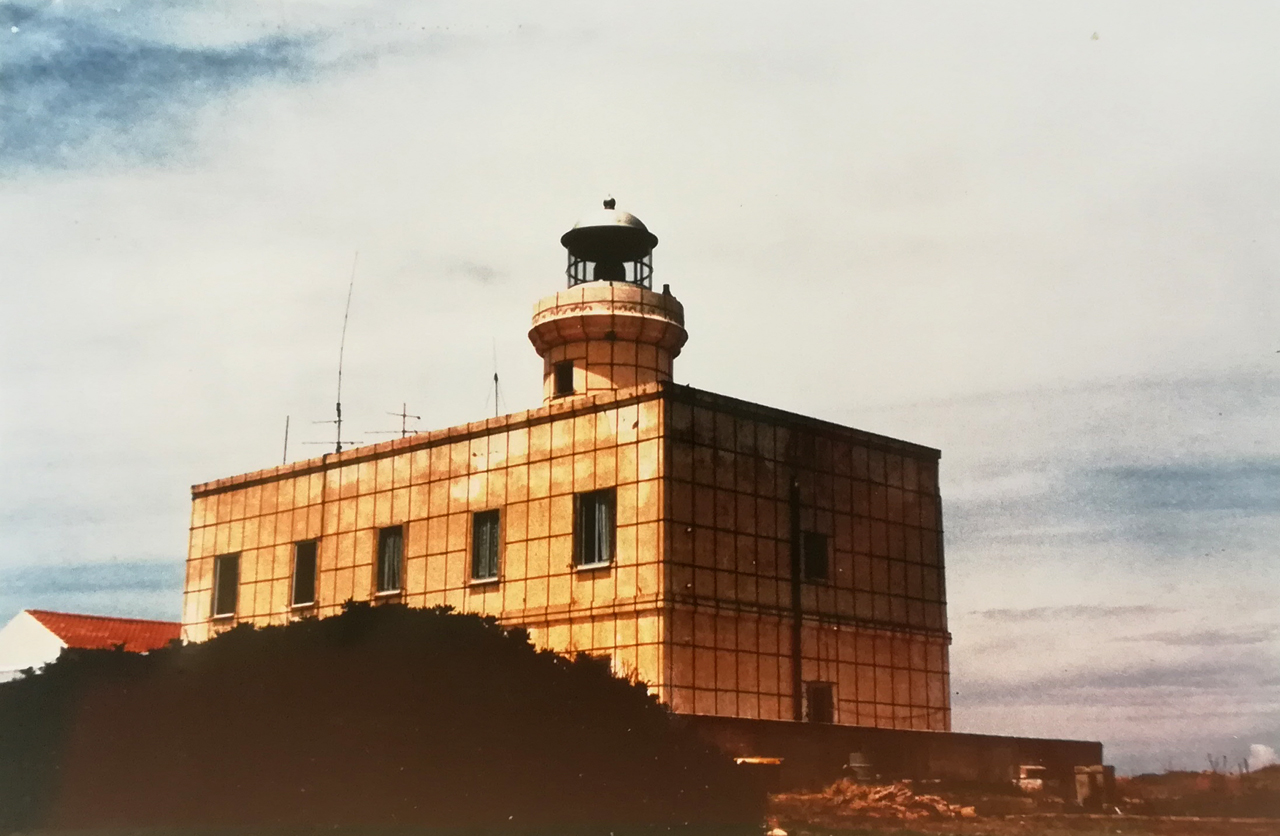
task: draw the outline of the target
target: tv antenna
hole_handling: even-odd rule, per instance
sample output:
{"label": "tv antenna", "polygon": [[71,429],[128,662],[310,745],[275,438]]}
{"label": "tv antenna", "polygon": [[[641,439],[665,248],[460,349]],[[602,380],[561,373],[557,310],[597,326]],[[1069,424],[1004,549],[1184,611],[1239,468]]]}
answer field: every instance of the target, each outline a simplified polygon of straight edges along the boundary
{"label": "tv antenna", "polygon": [[407,413],[407,404],[402,404],[402,410],[399,412],[389,412],[386,414],[402,418],[402,426],[400,430],[394,430],[374,431],[368,434],[389,434],[399,432],[401,437],[404,438],[411,434],[416,434],[417,430],[410,434],[407,428],[407,419],[421,420],[421,416]]}
{"label": "tv antenna", "polygon": [[339,361],[337,375],[336,423],[336,453],[341,453],[343,444],[342,435],[342,415],[341,394],[343,365],[345,346],[345,337],[347,330],[351,302],[358,259],[358,251],[356,251],[353,260],[344,314],[340,343]]}
{"label": "tv antenna", "polygon": [[[500,404],[499,399],[500,395],[499,388],[499,376],[497,368],[496,345],[496,337],[493,341],[493,401],[495,418],[500,417]],[[486,396],[486,406],[488,402],[488,398]]]}

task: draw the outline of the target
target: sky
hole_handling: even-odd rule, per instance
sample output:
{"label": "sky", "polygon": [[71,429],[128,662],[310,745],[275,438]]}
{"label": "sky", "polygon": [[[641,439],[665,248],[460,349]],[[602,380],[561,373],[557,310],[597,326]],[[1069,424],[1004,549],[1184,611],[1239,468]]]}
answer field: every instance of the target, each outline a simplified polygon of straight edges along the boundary
{"label": "sky", "polygon": [[1,0],[0,19],[0,621],[27,606],[177,619],[192,484],[281,462],[287,416],[290,460],[324,453],[347,290],[355,266],[342,395],[350,441],[386,440],[404,403],[427,430],[491,414],[496,368],[503,412],[539,404],[542,365],[525,338],[533,303],[563,284],[562,232],[609,194],[659,236],[654,275],[685,303],[690,339],[675,368],[682,383],[941,448],[955,730],[1102,740],[1121,772],[1207,768],[1207,754],[1236,763],[1280,749],[1280,250],[1280,80],[1274,46],[1280,11],[1274,3],[527,3]]}

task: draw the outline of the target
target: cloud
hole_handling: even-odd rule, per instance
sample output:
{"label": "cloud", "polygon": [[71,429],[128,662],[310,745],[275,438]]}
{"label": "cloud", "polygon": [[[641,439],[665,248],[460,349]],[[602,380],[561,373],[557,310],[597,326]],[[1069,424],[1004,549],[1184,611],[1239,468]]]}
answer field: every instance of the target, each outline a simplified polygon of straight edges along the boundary
{"label": "cloud", "polygon": [[1200,461],[1163,464],[1120,464],[1103,467],[1079,466],[1066,456],[1032,462],[1008,462],[1009,471],[995,478],[960,486],[947,506],[948,534],[953,545],[1002,544],[1008,546],[1043,546],[1113,548],[1120,543],[1135,545],[1160,557],[1201,557],[1236,552],[1260,541],[1280,524],[1280,461],[1271,456],[1248,457],[1203,455]]}
{"label": "cloud", "polygon": [[1188,660],[1172,659],[1162,663],[1134,664],[1126,668],[1092,669],[1087,667],[1069,672],[1004,680],[977,678],[963,680],[957,686],[965,704],[974,706],[1039,704],[1043,705],[1087,703],[1097,706],[1120,706],[1162,703],[1175,696],[1202,696],[1220,694],[1225,697],[1242,689],[1265,689],[1280,683],[1280,679],[1267,665],[1266,660]]}
{"label": "cloud", "polygon": [[471,261],[462,261],[452,265],[450,269],[451,273],[483,284],[487,284],[501,279],[505,276],[504,272],[492,265]]}
{"label": "cloud", "polygon": [[1071,605],[1069,606],[1041,607],[1022,609],[1001,608],[976,611],[970,614],[994,621],[1003,622],[1021,622],[1055,620],[1070,620],[1079,619],[1090,620],[1154,614],[1165,610],[1153,606],[1143,605],[1117,606],[1091,605]]}
{"label": "cloud", "polygon": [[48,609],[99,614],[170,619],[178,618],[184,575],[184,564],[177,559],[164,561],[112,561],[107,563],[46,565],[15,567],[0,571],[0,624],[5,623],[21,609]]}
{"label": "cloud", "polygon": [[35,167],[72,168],[106,159],[152,161],[164,158],[183,145],[197,110],[222,95],[262,80],[305,81],[317,68],[314,36],[271,35],[231,43],[207,44],[170,41],[162,30],[148,31],[162,12],[137,3],[114,9],[81,4],[72,9],[56,3],[20,2],[0,5],[0,36],[6,40],[0,52],[0,72],[5,92],[0,101],[0,170],[12,171]]}
{"label": "cloud", "polygon": [[1274,748],[1261,744],[1251,744],[1247,761],[1250,770],[1256,770],[1273,765],[1280,764],[1280,761]]}
{"label": "cloud", "polygon": [[1280,461],[1271,459],[1199,462],[1191,464],[1120,466],[1088,471],[1079,474],[1088,486],[1084,493],[1097,509],[1117,513],[1228,511],[1255,514],[1280,514]]}
{"label": "cloud", "polygon": [[1151,633],[1134,638],[1138,641],[1148,641],[1174,647],[1222,647],[1259,644],[1273,641],[1277,635],[1278,629],[1274,628],[1244,628],[1233,630],[1208,630],[1184,632],[1174,631]]}

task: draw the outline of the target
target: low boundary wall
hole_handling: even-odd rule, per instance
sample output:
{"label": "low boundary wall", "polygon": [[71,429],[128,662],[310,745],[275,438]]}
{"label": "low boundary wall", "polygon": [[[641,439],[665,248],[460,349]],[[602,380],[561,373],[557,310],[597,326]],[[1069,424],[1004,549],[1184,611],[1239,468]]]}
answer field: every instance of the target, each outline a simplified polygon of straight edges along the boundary
{"label": "low boundary wall", "polygon": [[852,753],[860,753],[873,771],[885,779],[938,779],[1002,784],[1016,778],[1021,764],[1036,764],[1046,767],[1046,777],[1065,789],[1075,783],[1075,767],[1102,764],[1103,750],[1101,742],[1031,738],[949,732],[882,729],[878,728],[689,715],[682,718],[702,736],[733,757],[782,759],[776,774],[776,786],[781,789],[815,788],[852,773],[846,767]]}

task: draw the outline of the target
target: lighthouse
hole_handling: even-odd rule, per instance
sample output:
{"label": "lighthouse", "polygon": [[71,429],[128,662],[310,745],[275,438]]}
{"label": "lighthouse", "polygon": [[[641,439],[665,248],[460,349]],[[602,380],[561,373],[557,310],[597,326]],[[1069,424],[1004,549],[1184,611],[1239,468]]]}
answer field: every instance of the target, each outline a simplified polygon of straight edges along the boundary
{"label": "lighthouse", "polygon": [[568,254],[567,289],[541,299],[536,305],[529,339],[543,360],[544,405],[567,398],[593,396],[672,379],[672,365],[687,340],[683,307],[664,284],[661,292],[652,291],[653,251],[659,241],[638,217],[618,209],[612,197],[601,208],[584,216],[560,239]]}

